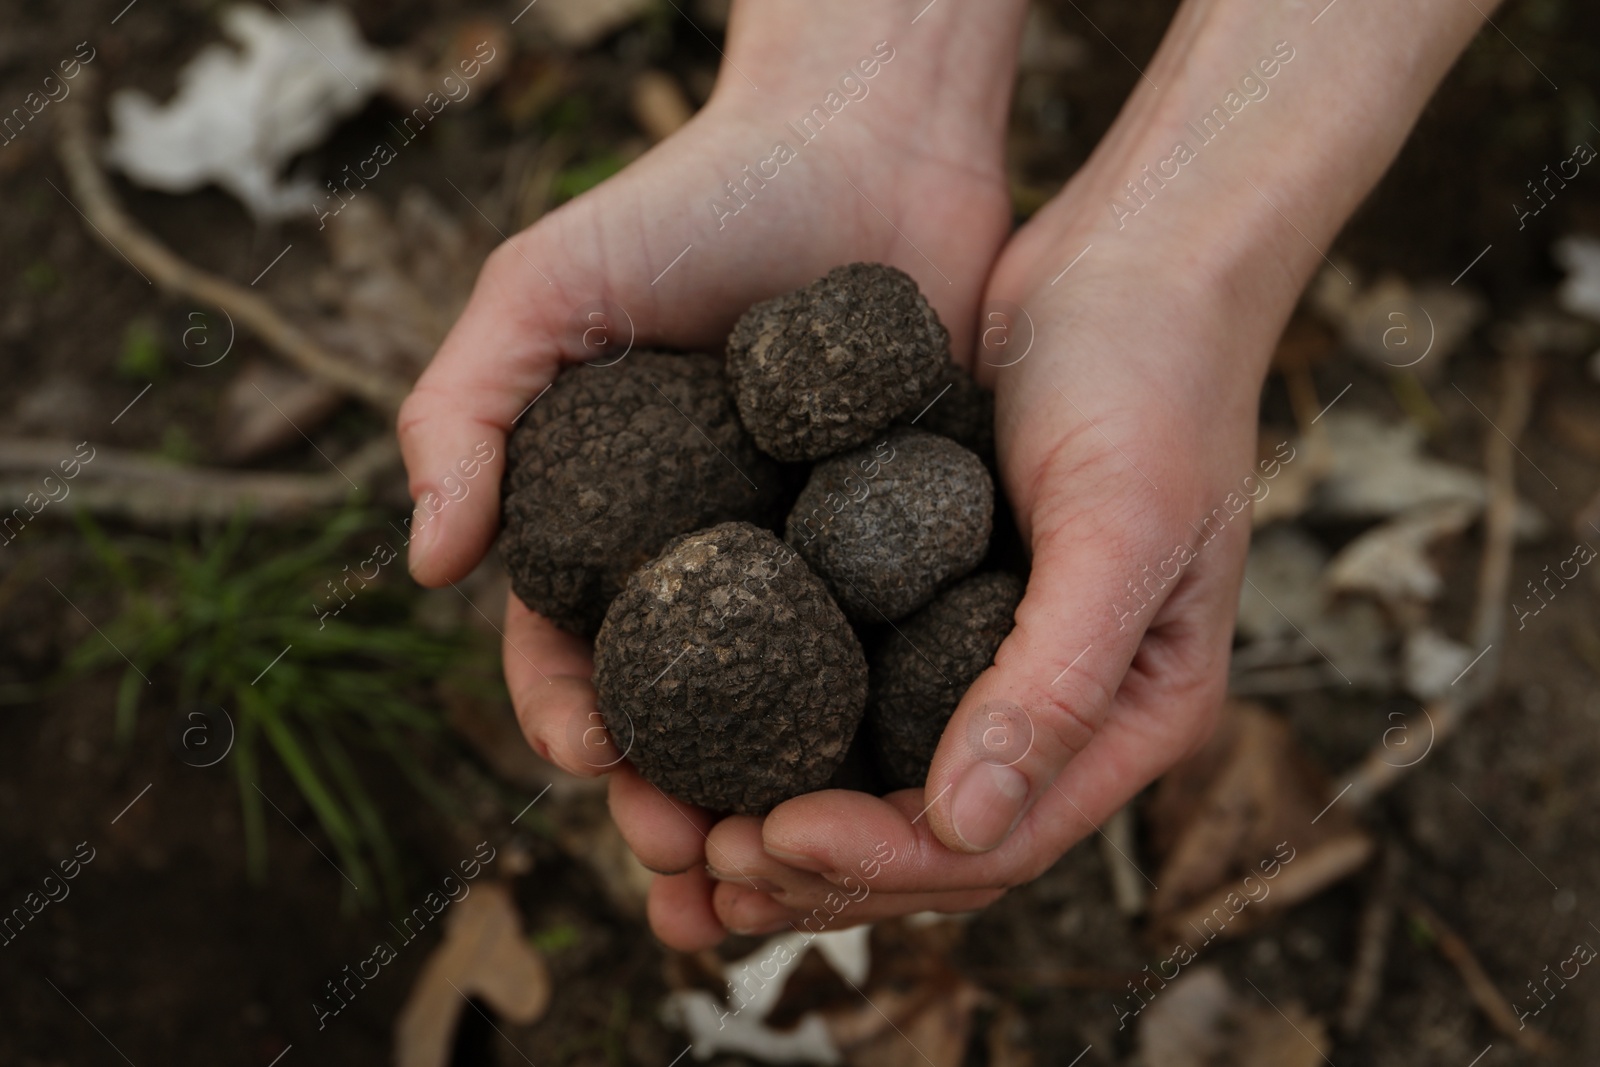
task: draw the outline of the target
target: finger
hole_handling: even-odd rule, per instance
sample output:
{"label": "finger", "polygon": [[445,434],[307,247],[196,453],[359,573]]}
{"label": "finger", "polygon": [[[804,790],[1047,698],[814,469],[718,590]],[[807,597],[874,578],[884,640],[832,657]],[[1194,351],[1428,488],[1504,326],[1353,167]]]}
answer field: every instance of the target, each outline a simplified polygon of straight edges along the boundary
{"label": "finger", "polygon": [[588,678],[592,673],[592,657],[586,642],[557,628],[545,618],[529,611],[513,593],[507,599],[502,658],[508,687],[523,735],[539,755],[572,773],[589,778],[606,773],[621,762],[623,755],[605,729],[596,706],[595,690]]}
{"label": "finger", "polygon": [[860,884],[851,892],[837,887],[813,898],[779,899],[737,883],[717,883],[711,899],[715,913],[722,925],[734,933],[761,935],[789,929],[816,934],[923,912],[956,913],[974,911],[988,906],[1005,893],[1003,889],[933,893],[894,894],[873,892],[869,885]]}
{"label": "finger", "polygon": [[647,899],[647,914],[650,925],[658,938],[669,947],[684,952],[694,952],[714,947],[725,938],[727,932],[713,909],[711,899],[711,881],[702,868],[696,867],[679,875],[658,875],[654,878]]}
{"label": "finger", "polygon": [[1007,886],[1022,880],[1016,871],[1032,843],[1030,834],[1020,833],[996,851],[977,855],[951,851],[940,841],[927,821],[923,790],[902,790],[882,798],[841,790],[822,791],[786,801],[767,816],[763,824],[763,848],[779,862],[795,869],[811,871],[832,885],[847,888],[856,883],[871,884],[875,891],[894,894],[934,891],[965,891]]}
{"label": "finger", "polygon": [[786,865],[766,851],[763,845],[762,828],[764,820],[753,816],[730,816],[718,822],[707,835],[705,846],[707,869],[714,880],[740,885],[757,892],[777,895],[807,891],[824,894],[834,887],[817,874]]}
{"label": "finger", "polygon": [[996,885],[1015,885],[1033,878],[1066,849],[1089,834],[1174,763],[1191,753],[1209,736],[1225,687],[1238,563],[1224,557],[1223,565],[1203,570],[1181,586],[1148,632],[1102,726],[1084,749],[1045,790],[1011,836],[991,853],[971,854],[949,850],[929,825],[923,790],[905,790],[881,799],[835,789],[787,801],[768,815],[763,825],[763,846],[783,864],[815,872],[836,885],[847,875],[867,879],[884,892],[973,889]]}
{"label": "finger", "polygon": [[617,765],[609,780],[608,803],[611,814],[623,837],[641,864],[655,872],[669,874],[681,873],[691,868],[701,869],[706,862],[706,834],[715,819],[703,809],[675,800],[641,777],[626,761]]}
{"label": "finger", "polygon": [[560,356],[560,325],[567,299],[537,275],[529,252],[509,243],[488,257],[467,306],[402,406],[396,425],[415,503],[408,557],[411,573],[420,584],[435,586],[464,577],[484,554],[498,527],[500,482],[504,466],[505,440],[515,419],[557,373]]}
{"label": "finger", "polygon": [[[1146,559],[1159,564],[1167,553],[1123,546],[1067,525],[1035,536],[1033,565],[1025,594],[1015,613],[1015,627],[999,648],[993,665],[971,685],[943,733],[924,788],[930,805],[926,818],[939,839],[953,850],[979,854],[1001,845],[1067,762],[1085,748],[1101,725],[1146,627],[1173,584],[1149,569]],[[1151,575],[1141,597],[1130,576],[1143,580]]]}

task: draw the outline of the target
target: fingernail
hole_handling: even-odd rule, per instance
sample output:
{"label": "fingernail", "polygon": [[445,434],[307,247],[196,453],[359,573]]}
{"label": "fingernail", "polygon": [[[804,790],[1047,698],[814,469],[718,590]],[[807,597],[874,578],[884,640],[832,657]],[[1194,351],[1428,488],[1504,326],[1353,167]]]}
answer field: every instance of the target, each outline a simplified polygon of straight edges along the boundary
{"label": "fingernail", "polygon": [[438,535],[438,525],[430,521],[434,516],[419,503],[413,513],[411,525],[412,535],[409,546],[408,569],[414,576],[419,567],[431,553],[433,545]]}
{"label": "fingernail", "polygon": [[706,870],[711,878],[720,881],[743,886],[765,893],[784,893],[782,886],[770,880],[757,877],[751,877],[735,872],[725,872],[707,865]]}
{"label": "fingernail", "polygon": [[786,851],[764,845],[763,849],[770,856],[789,866],[814,873],[822,873],[829,868],[826,861],[817,857]]}
{"label": "fingernail", "polygon": [[953,830],[965,845],[977,851],[989,851],[1003,842],[1022,815],[1029,787],[1027,778],[1014,768],[981,762],[970,766],[961,776],[953,790],[950,813]]}

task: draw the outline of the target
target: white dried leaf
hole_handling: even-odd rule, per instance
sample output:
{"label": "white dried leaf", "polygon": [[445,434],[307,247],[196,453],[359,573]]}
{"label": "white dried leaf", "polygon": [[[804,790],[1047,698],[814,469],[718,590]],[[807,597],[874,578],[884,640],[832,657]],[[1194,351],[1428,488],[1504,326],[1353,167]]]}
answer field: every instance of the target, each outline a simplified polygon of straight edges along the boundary
{"label": "white dried leaf", "polygon": [[316,188],[309,180],[283,181],[280,174],[292,158],[321,142],[339,121],[359,111],[380,88],[388,65],[383,54],[366,44],[350,14],[340,6],[298,8],[290,15],[248,6],[230,7],[221,14],[222,29],[240,48],[216,44],[205,46],[177,75],[178,92],[164,105],[131,88],[117,91],[110,100],[111,136],[107,146],[107,160],[141,185],[171,193],[189,192],[213,182],[239,198],[258,219],[276,219],[312,214]]}
{"label": "white dried leaf", "polygon": [[753,954],[724,965],[724,976],[732,993],[729,1004],[702,990],[679,990],[669,994],[663,1009],[669,1021],[683,1028],[689,1035],[696,1058],[704,1060],[724,1052],[750,1056],[765,1062],[795,1062],[830,1065],[844,1062],[823,1018],[814,1012],[805,1014],[793,1030],[779,1031],[766,1026],[765,1021],[780,1000],[787,981],[807,951],[815,947],[836,972],[857,988],[866,981],[870,966],[870,925],[816,934],[798,931],[765,941]]}
{"label": "white dried leaf", "polygon": [[1408,635],[1403,648],[1403,675],[1406,689],[1420,700],[1428,701],[1443,696],[1475,656],[1472,650],[1430,628],[1423,628]]}
{"label": "white dried leaf", "polygon": [[1365,600],[1333,601],[1321,580],[1327,557],[1322,547],[1296,526],[1279,526],[1263,532],[1253,541],[1247,559],[1236,624],[1240,636],[1251,642],[1233,654],[1235,692],[1271,691],[1270,672],[1289,667],[1311,667],[1320,673],[1314,684],[1349,683],[1383,690],[1393,683],[1387,648],[1390,627],[1379,607]]}
{"label": "white dried leaf", "polygon": [[1333,1047],[1322,1021],[1293,1002],[1275,1003],[1264,996],[1232,990],[1219,967],[1202,963],[1159,989],[1140,1019],[1138,1034],[1138,1062],[1147,1067],[1319,1067]]}
{"label": "white dried leaf", "polygon": [[1565,311],[1600,322],[1600,239],[1573,235],[1558,240],[1553,249],[1555,260],[1569,273],[1556,293],[1558,302]]}
{"label": "white dried leaf", "polygon": [[1466,529],[1481,508],[1470,500],[1454,500],[1415,508],[1361,534],[1342,549],[1328,566],[1323,580],[1332,592],[1367,595],[1385,603],[1432,602],[1443,590],[1443,581],[1427,552],[1437,541]]}
{"label": "white dried leaf", "polygon": [[[1386,518],[1424,505],[1466,500],[1482,508],[1489,496],[1485,479],[1479,471],[1423,455],[1423,429],[1408,421],[1387,424],[1367,412],[1333,410],[1323,418],[1332,455],[1330,469],[1315,493],[1312,511],[1315,518],[1350,520]],[[1518,536],[1527,539],[1539,536],[1547,525],[1541,513],[1523,501],[1518,508],[1516,527]]]}

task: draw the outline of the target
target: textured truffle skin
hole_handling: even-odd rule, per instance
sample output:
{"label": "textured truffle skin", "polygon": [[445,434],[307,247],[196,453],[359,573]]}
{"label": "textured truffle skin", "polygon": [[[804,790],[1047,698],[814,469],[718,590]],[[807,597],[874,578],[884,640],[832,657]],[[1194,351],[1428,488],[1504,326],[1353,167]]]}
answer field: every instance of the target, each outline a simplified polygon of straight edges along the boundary
{"label": "textured truffle skin", "polygon": [[884,265],[859,263],[840,267],[801,289],[752,306],[737,322],[727,343],[727,366],[740,416],[761,449],[782,461],[815,460],[866,442],[917,403],[949,364],[949,335],[908,274]]}
{"label": "textured truffle skin", "polygon": [[901,417],[900,423],[950,438],[976,454],[991,467],[994,461],[994,394],[976,382],[966,370],[953,363],[947,363],[938,379],[916,406]]}
{"label": "textured truffle skin", "polygon": [[970,572],[983,559],[992,528],[994,500],[993,480],[979,458],[951,440],[914,429],[896,428],[877,444],[857,449],[817,464],[787,519],[786,539],[826,583],[848,617],[864,623],[900,619],[928,603],[940,588]]}
{"label": "textured truffle skin", "polygon": [[634,574],[608,611],[595,642],[595,680],[599,708],[609,732],[643,777],[674,797],[714,810],[760,815],[784,800],[825,787],[843,762],[864,712],[868,673],[861,645],[820,579],[771,532],[736,521],[679,537],[645,568]]}
{"label": "textured truffle skin", "polygon": [[890,637],[874,655],[870,669],[870,691],[867,719],[879,766],[894,789],[923,785],[942,733],[968,687],[992,662],[997,649],[1014,625],[1014,612],[1023,594],[1023,581],[1008,573],[990,572],[961,581],[899,626],[901,633]]}
{"label": "textured truffle skin", "polygon": [[776,465],[758,452],[733,411],[720,363],[709,356],[636,352],[612,367],[578,365],[566,369],[530,409],[510,438],[503,487],[501,548],[515,592],[525,605],[572,633],[591,637],[629,574],[656,555],[672,537],[726,520],[769,520],[781,485]]}

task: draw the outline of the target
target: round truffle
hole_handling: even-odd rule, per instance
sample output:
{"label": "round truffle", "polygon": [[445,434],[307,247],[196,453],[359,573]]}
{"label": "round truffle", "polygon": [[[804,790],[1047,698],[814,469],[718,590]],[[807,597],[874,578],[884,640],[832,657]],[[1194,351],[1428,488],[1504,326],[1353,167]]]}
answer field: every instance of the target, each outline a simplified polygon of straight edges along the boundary
{"label": "round truffle", "polygon": [[891,634],[872,659],[867,720],[880,769],[895,789],[922,785],[945,727],[972,681],[992,664],[996,651],[1014,626],[1014,612],[1023,595],[1023,581],[1008,573],[992,572],[968,578],[938,596],[933,602],[900,625],[898,634]]}
{"label": "round truffle", "polygon": [[503,488],[501,549],[515,593],[528,607],[570,632],[591,637],[629,574],[656,555],[672,537],[727,520],[770,521],[781,488],[778,467],[757,450],[732,409],[720,363],[710,356],[637,352],[613,366],[569,366],[530,408],[510,439]]}
{"label": "round truffle", "polygon": [[893,267],[859,263],[837,268],[809,286],[752,306],[737,322],[727,343],[727,366],[740,416],[761,449],[782,461],[816,460],[867,441],[918,402],[950,362],[948,333],[909,276]]}
{"label": "round truffle", "polygon": [[994,462],[994,394],[976,382],[966,370],[953,363],[947,363],[939,378],[915,407],[901,417],[901,423],[950,438],[976,454],[988,464]]}
{"label": "round truffle", "polygon": [[843,762],[864,711],[868,673],[861,645],[821,580],[774,534],[736,521],[680,537],[633,577],[611,605],[595,641],[594,674],[599,710],[616,744],[644,777],[670,795],[713,810],[759,815],[786,799],[825,787]]}
{"label": "round truffle", "polygon": [[979,457],[951,440],[915,429],[895,428],[877,443],[819,462],[787,518],[786,539],[826,583],[849,618],[866,623],[900,619],[928,603],[942,587],[970,572],[984,557],[992,527],[994,496],[992,479]]}

